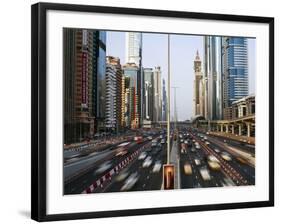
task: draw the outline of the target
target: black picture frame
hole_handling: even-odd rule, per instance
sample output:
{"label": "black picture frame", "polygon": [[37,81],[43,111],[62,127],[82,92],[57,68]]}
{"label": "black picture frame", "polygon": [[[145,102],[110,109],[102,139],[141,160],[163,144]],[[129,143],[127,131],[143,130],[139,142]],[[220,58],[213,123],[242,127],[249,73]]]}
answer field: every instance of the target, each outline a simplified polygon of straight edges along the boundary
{"label": "black picture frame", "polygon": [[[261,207],[274,206],[274,18],[266,17],[261,17],[202,13],[175,11],[169,11],[145,9],[95,6],[67,4],[43,3],[32,4],[31,23],[31,59],[32,63],[31,68],[31,94],[32,98],[31,113],[31,122],[32,131],[31,135],[32,151],[31,159],[32,163],[31,168],[31,174],[32,178],[31,187],[31,218],[38,221],[46,221],[78,219],[108,217],[171,213],[214,210]],[[269,91],[269,119],[268,123],[269,127],[269,158],[270,162],[269,167],[269,201],[263,201],[236,203],[231,203],[207,205],[164,207],[144,209],[120,210],[96,212],[75,213],[50,215],[46,214],[46,132],[47,125],[46,115],[46,68],[46,14],[48,10],[59,10],[81,12],[95,12],[117,14],[133,15],[176,18],[183,18],[200,19],[221,21],[244,22],[251,22],[265,24],[269,25]]]}

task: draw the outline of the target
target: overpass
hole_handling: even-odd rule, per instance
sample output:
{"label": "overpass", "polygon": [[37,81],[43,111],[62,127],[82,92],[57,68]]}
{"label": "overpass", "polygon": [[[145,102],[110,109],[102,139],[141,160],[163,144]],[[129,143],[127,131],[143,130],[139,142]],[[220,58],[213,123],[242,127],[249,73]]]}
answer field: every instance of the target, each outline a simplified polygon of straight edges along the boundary
{"label": "overpass", "polygon": [[[195,117],[189,121],[181,121],[173,122],[175,121],[170,122],[172,128],[176,125],[176,126],[180,128],[181,127],[191,127],[202,128],[206,131],[218,132],[223,133],[227,133],[240,136],[251,137],[255,137],[255,114],[252,114],[245,116],[227,120],[206,120],[203,116],[199,116],[199,115]],[[157,122],[150,122],[149,125],[145,124],[144,124],[143,128],[165,128],[167,125],[167,121],[159,121]]]}
{"label": "overpass", "polygon": [[254,137],[255,135],[255,116],[256,115],[252,114],[250,115],[241,117],[233,119],[227,120],[208,120],[210,121],[204,120],[197,120],[193,123],[193,127],[202,128],[203,128],[207,131],[219,132],[224,133],[229,133],[235,135],[241,136]]}
{"label": "overpass", "polygon": [[[156,122],[152,122],[146,123],[143,124],[143,128],[163,128],[167,127],[167,121],[160,121]],[[190,127],[192,126],[192,122],[188,121],[176,121],[178,122],[171,121],[170,123],[171,127],[174,127],[176,125],[178,127],[185,127],[189,126]]]}

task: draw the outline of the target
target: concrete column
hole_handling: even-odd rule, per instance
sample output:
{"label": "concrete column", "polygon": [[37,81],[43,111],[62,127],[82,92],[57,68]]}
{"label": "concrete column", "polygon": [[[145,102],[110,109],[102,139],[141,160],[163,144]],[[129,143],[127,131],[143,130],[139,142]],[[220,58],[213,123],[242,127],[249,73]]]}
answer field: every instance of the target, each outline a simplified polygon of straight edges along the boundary
{"label": "concrete column", "polygon": [[230,125],[226,124],[226,133],[230,132],[229,131],[229,126]]}
{"label": "concrete column", "polygon": [[232,134],[235,134],[234,129],[235,129],[234,125],[232,125]]}
{"label": "concrete column", "polygon": [[242,134],[242,124],[238,124],[239,131],[238,135],[241,136]]}
{"label": "concrete column", "polygon": [[247,137],[250,137],[251,129],[251,123],[247,123]]}
{"label": "concrete column", "polygon": [[217,128],[217,132],[219,132],[219,125],[217,125],[216,128]]}
{"label": "concrete column", "polygon": [[223,124],[221,124],[221,132],[223,132]]}

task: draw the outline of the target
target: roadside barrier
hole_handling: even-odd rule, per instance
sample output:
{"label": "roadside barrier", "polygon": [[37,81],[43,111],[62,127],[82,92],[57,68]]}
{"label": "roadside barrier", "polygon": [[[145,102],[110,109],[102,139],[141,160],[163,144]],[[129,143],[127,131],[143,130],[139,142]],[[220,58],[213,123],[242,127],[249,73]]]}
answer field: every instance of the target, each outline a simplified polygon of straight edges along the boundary
{"label": "roadside barrier", "polygon": [[147,148],[150,144],[148,143],[147,145],[143,146],[130,155],[128,156],[108,172],[100,178],[99,179],[95,181],[83,191],[82,190],[81,194],[87,194],[92,193],[96,190],[102,188],[108,183],[110,182],[113,176],[117,174],[128,165],[138,156],[141,151]]}

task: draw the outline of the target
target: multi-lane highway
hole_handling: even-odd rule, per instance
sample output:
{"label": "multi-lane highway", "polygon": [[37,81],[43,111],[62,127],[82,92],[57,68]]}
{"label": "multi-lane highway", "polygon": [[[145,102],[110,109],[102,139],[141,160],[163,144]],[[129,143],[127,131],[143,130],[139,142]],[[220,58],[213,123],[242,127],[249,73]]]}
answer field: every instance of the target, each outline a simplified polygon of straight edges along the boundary
{"label": "multi-lane highway", "polygon": [[230,141],[214,137],[201,132],[183,131],[180,135],[179,141],[182,143],[179,145],[181,176],[181,188],[211,187],[251,185],[255,185],[255,173],[254,154],[253,149],[242,145],[237,142]]}
{"label": "multi-lane highway", "polygon": [[[89,154],[86,156],[76,157],[74,161],[70,160],[64,164],[64,173],[68,174],[76,172],[77,174],[69,181],[65,181],[65,185],[64,190],[65,194],[76,194],[82,192],[94,183],[98,183],[99,186],[90,192],[111,192],[118,191],[141,190],[147,190],[160,189],[162,182],[162,168],[163,162],[166,162],[166,144],[161,143],[162,138],[158,135],[154,135],[147,138],[143,138],[139,141],[132,139],[110,147],[98,152]],[[101,179],[104,183],[103,184],[99,183]],[[106,176],[106,180],[102,178]]]}
{"label": "multi-lane highway", "polygon": [[[185,141],[189,142],[189,148],[186,150],[181,150],[181,182],[182,188],[205,187],[231,186],[238,185],[238,186],[245,185],[255,185],[255,166],[253,149],[248,150],[248,146],[244,146],[236,142],[230,141],[227,139],[219,139],[204,133],[196,132],[186,132],[182,137],[180,141]],[[185,172],[185,167],[190,167],[190,172]]]}
{"label": "multi-lane highway", "polygon": [[157,190],[161,189],[162,181],[162,167],[163,163],[166,163],[166,146],[158,141],[157,146],[153,147],[150,146],[143,150],[136,159],[123,170],[114,178],[113,178],[111,183],[106,188],[101,191],[105,192],[109,192],[132,191],[153,190]]}
{"label": "multi-lane highway", "polygon": [[[74,160],[66,160],[64,166],[64,175],[72,174],[72,178],[65,179],[65,185],[64,190],[65,194],[92,193],[129,191],[158,190],[162,189],[162,166],[167,162],[166,134],[158,132],[150,136],[143,136],[139,139],[132,139],[106,147],[99,151],[76,156]],[[171,147],[177,155],[178,161],[172,161],[179,169],[177,176],[180,189],[189,188],[212,187],[255,185],[255,155],[254,146],[250,145],[246,145],[236,141],[210,135],[191,128],[179,129],[176,138],[171,139]]]}

